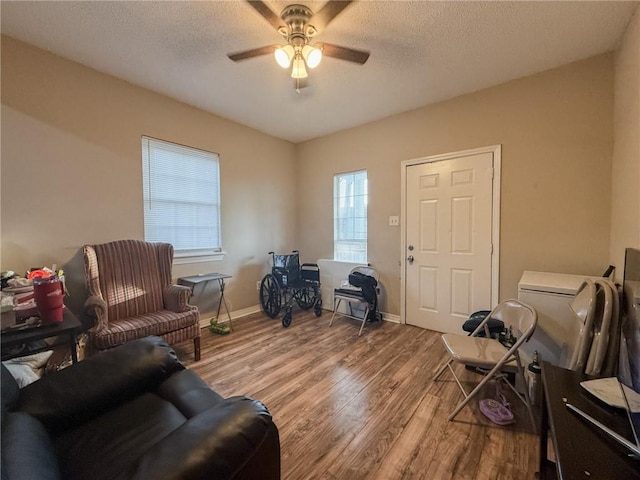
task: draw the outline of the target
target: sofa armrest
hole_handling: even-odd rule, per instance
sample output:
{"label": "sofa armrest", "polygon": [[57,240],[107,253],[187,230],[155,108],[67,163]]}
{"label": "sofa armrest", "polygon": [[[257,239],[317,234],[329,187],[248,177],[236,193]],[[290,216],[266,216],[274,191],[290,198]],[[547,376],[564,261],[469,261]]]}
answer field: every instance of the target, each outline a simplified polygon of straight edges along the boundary
{"label": "sofa armrest", "polygon": [[10,413],[3,419],[0,451],[1,455],[1,461],[2,479],[21,480],[60,480],[61,476],[53,445],[47,432],[40,422],[25,413],[16,412]]}
{"label": "sofa armrest", "polygon": [[90,317],[95,319],[95,323],[93,327],[96,332],[106,329],[108,325],[107,305],[103,298],[97,295],[90,295],[84,303],[84,312]]}
{"label": "sofa armrest", "polygon": [[[280,478],[280,450],[278,432],[267,409],[261,402],[245,397],[233,397],[224,400],[215,406],[193,417],[160,442],[141,459],[132,479],[138,480],[154,478],[169,480],[188,479],[192,480],[217,479],[232,479],[240,476],[244,479],[276,480]],[[255,471],[246,472],[244,467],[256,465]],[[261,458],[260,466],[251,460],[257,455]]]}
{"label": "sofa armrest", "polygon": [[161,337],[146,337],[98,354],[64,369],[47,375],[22,389],[17,404],[17,410],[31,414],[52,431],[61,431],[80,425],[110,409],[146,391],[153,390],[174,372],[184,369],[173,351]]}
{"label": "sofa armrest", "polygon": [[167,310],[179,313],[188,311],[194,308],[188,302],[193,291],[188,287],[181,285],[170,285],[163,290],[163,300],[166,311]]}
{"label": "sofa armrest", "polygon": [[211,408],[224,400],[220,395],[213,390],[192,370],[187,369],[173,375],[163,382],[157,390],[157,394],[175,406],[185,417],[190,418],[195,416]]}

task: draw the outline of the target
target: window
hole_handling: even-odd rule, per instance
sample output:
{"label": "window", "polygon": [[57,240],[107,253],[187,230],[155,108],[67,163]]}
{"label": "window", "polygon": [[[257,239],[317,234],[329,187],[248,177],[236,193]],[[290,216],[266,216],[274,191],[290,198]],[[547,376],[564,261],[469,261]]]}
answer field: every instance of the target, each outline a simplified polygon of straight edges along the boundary
{"label": "window", "polygon": [[175,257],[179,264],[181,258],[193,261],[210,260],[211,258],[195,258],[216,256],[221,254],[219,159],[217,154],[142,136],[142,154],[144,201],[144,235],[146,241],[171,243],[174,247]]}
{"label": "window", "polygon": [[358,263],[367,263],[367,211],[368,197],[367,174],[366,170],[334,175],[334,260]]}

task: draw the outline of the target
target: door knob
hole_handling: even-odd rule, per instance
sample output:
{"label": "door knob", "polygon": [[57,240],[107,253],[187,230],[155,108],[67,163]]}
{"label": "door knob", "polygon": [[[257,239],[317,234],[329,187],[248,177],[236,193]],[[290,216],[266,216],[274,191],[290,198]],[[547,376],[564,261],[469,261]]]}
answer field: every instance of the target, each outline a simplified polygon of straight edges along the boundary
{"label": "door knob", "polygon": [[411,255],[407,257],[407,261],[411,264],[413,263],[414,259],[415,258]]}

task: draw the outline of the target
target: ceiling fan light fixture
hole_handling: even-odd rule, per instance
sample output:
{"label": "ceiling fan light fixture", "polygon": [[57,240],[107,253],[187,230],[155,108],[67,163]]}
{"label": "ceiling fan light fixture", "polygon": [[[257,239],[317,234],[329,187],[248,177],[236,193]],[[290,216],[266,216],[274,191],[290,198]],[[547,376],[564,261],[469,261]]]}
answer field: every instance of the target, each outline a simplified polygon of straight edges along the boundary
{"label": "ceiling fan light fixture", "polygon": [[294,48],[290,45],[286,45],[276,49],[274,53],[276,61],[282,68],[287,68],[289,67],[294,56]]}
{"label": "ceiling fan light fixture", "polygon": [[308,75],[305,67],[305,63],[303,59],[300,55],[296,55],[293,61],[293,66],[291,76],[292,78],[297,79],[306,78]]}
{"label": "ceiling fan light fixture", "polygon": [[322,59],[322,50],[307,44],[302,49],[302,54],[305,60],[308,67],[312,69],[319,65]]}
{"label": "ceiling fan light fixture", "polygon": [[314,13],[310,8],[300,4],[291,4],[284,8],[278,17],[267,4],[266,0],[244,0],[260,15],[282,36],[284,45],[270,45],[234,53],[228,54],[230,60],[237,62],[259,56],[273,54],[276,61],[283,69],[290,69],[290,75],[295,81],[298,93],[304,84],[298,80],[308,78],[307,68],[313,69],[321,63],[323,57],[335,58],[362,65],[366,62],[370,55],[370,52],[321,42],[314,46],[310,42],[315,39],[316,34],[321,33],[334,18],[355,0],[330,0],[325,2],[318,12]]}

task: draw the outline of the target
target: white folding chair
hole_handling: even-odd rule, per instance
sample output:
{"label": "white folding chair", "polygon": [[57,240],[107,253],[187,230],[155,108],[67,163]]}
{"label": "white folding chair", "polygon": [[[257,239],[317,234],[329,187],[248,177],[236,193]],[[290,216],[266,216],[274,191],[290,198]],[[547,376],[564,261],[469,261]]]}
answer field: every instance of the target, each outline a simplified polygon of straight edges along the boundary
{"label": "white folding chair", "polygon": [[617,291],[611,288],[608,280],[602,279],[596,279],[594,282],[596,286],[596,311],[593,321],[593,325],[592,340],[586,365],[584,372],[588,375],[597,376],[601,376],[602,371],[609,344],[610,330],[614,306],[614,297],[617,301]]}
{"label": "white folding chair", "polygon": [[580,287],[569,305],[570,311],[575,316],[575,324],[579,326],[579,331],[576,332],[577,336],[576,344],[572,353],[569,369],[584,372],[587,362],[592,340],[592,333],[593,321],[596,310],[596,286],[592,280],[586,278]]}
{"label": "white folding chair", "polygon": [[621,328],[620,319],[620,299],[617,286],[610,280],[606,279],[599,280],[608,285],[612,293],[612,298],[613,302],[612,307],[611,319],[609,327],[609,340],[607,349],[601,371],[599,375],[603,377],[608,377],[613,376],[617,369],[619,361],[620,337]]}
{"label": "white folding chair", "polygon": [[[365,324],[368,318],[370,310],[370,304],[363,293],[362,289],[351,286],[343,286],[342,288],[334,289],[334,310],[329,325],[331,327],[337,314],[346,317],[362,321],[358,336],[361,335]],[[367,266],[359,266],[352,269],[350,274],[357,272],[375,278],[377,283],[380,277],[374,268]],[[349,309],[348,313],[339,312],[339,308],[343,301],[346,303]],[[360,310],[364,309],[363,318],[355,315],[353,309],[354,306]]]}
{"label": "white folding chair", "polygon": [[[524,371],[519,354],[519,348],[530,338],[534,331],[537,323],[537,313],[533,308],[517,300],[505,300],[495,307],[470,335],[454,334],[442,334],[442,340],[449,358],[439,367],[432,380],[436,381],[445,370],[449,369],[465,398],[456,407],[448,418],[451,422],[461,410],[490,380],[495,379],[499,381],[504,380],[508,372],[515,372],[525,386]],[[511,327],[511,333],[517,338],[510,347],[505,346],[496,339],[477,336],[479,332],[484,331],[484,327],[490,318],[495,318],[504,322],[505,328]],[[483,378],[471,392],[466,391],[452,367],[453,362],[481,369],[486,372]],[[523,397],[510,382],[504,381],[527,407],[534,430],[536,426],[531,407],[531,402],[526,387]]]}

